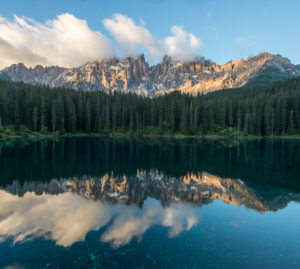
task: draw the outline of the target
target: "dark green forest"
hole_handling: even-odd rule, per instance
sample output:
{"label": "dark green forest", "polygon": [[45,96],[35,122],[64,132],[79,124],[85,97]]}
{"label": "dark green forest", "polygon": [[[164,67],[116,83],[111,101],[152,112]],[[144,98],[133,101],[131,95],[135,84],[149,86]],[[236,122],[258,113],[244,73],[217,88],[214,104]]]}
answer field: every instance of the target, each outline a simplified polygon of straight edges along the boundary
{"label": "dark green forest", "polygon": [[[61,178],[82,178],[86,176],[98,178],[111,173],[116,176],[128,176],[135,177],[138,171],[150,171],[154,169],[167,176],[178,178],[187,174],[205,172],[224,178],[240,178],[250,187],[259,192],[263,192],[270,197],[272,188],[276,192],[280,188],[289,189],[292,193],[296,190],[300,191],[300,142],[295,139],[242,139],[238,140],[218,139],[183,139],[177,140],[165,138],[113,138],[107,137],[90,139],[91,138],[73,138],[54,140],[13,140],[9,146],[4,142],[0,143],[0,180],[0,186],[4,187],[11,184],[17,180],[21,185],[34,182],[38,184]],[[14,191],[20,191],[17,187]]]}
{"label": "dark green forest", "polygon": [[212,134],[225,135],[263,135],[263,136],[300,134],[300,78],[293,78],[288,80],[277,82],[264,86],[257,86],[250,88],[227,89],[204,95],[195,96],[174,92],[153,98],[139,96],[135,94],[116,92],[108,94],[100,91],[87,92],[61,88],[50,88],[46,86],[34,86],[21,83],[12,83],[4,80],[0,81],[0,127],[3,131],[8,126],[18,132],[24,132],[55,133],[59,134],[80,132],[105,134],[122,133],[138,135],[148,134],[159,135],[172,134],[193,135],[208,135]]}

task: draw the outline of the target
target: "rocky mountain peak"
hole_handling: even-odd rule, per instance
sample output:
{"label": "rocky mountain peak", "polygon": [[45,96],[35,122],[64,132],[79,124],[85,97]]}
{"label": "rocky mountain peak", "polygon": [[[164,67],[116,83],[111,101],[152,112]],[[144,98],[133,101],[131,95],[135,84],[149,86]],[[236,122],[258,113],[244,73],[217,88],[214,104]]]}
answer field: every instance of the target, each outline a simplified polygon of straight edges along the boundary
{"label": "rocky mountain peak", "polygon": [[279,55],[274,55],[267,52],[263,52],[253,57],[246,59],[233,60],[223,65],[219,65],[202,57],[197,57],[189,61],[182,61],[167,55],[164,56],[161,63],[151,66],[147,63],[143,54],[137,57],[130,57],[121,60],[116,58],[108,59],[100,61],[90,62],[76,68],[64,68],[56,66],[46,67],[39,65],[33,68],[28,68],[22,63],[13,65],[0,71],[0,78],[17,82],[20,81],[31,84],[44,84],[53,87],[66,87],[84,90],[100,90],[108,92],[113,91],[135,92],[139,94],[154,96],[155,95],[177,90],[188,93],[195,94],[242,86],[269,69],[292,76],[296,76],[300,75],[300,64],[298,66],[291,64],[290,60]]}

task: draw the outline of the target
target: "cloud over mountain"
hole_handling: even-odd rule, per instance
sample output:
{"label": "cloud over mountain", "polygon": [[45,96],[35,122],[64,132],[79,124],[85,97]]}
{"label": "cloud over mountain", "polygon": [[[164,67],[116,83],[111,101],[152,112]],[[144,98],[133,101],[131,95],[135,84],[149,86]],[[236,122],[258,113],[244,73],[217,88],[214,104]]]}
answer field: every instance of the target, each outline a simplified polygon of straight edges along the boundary
{"label": "cloud over mountain", "polygon": [[156,56],[159,54],[160,46],[159,42],[157,41],[143,25],[139,25],[135,24],[133,20],[130,18],[121,14],[115,14],[111,20],[107,18],[102,21],[105,27],[111,34],[117,42],[123,54],[132,56],[137,53],[137,48],[139,47],[144,48],[148,52],[150,56]]}
{"label": "cloud over mountain", "polygon": [[91,30],[85,20],[79,19],[71,14],[62,14],[57,16],[54,20],[47,21],[43,24],[37,22],[29,18],[14,16],[14,21],[10,21],[4,18],[0,19],[0,68],[18,62],[23,62],[28,65],[32,66],[37,64],[50,65],[56,65],[68,67],[78,66],[88,61],[114,56],[114,49],[111,41],[99,32]]}
{"label": "cloud over mountain", "polygon": [[183,28],[179,26],[174,26],[170,29],[173,35],[168,37],[164,39],[166,50],[166,54],[170,55],[171,56],[178,57],[182,60],[187,60],[191,59],[196,55],[197,51],[197,50],[201,45],[201,40],[194,35],[183,30]]}
{"label": "cloud over mountain", "polygon": [[114,14],[112,18],[105,18],[102,23],[116,42],[112,42],[112,40],[100,32],[90,29],[86,20],[80,19],[71,14],[66,13],[58,15],[55,19],[40,23],[30,18],[20,17],[15,15],[13,21],[0,16],[0,68],[8,66],[14,63],[22,62],[29,66],[34,66],[38,64],[47,65],[57,65],[65,67],[75,67],[89,61],[100,60],[105,58],[135,56],[141,52],[145,52],[149,58],[156,59],[161,57],[166,54],[183,59],[189,59],[196,55],[197,51],[201,45],[201,40],[192,34],[185,31],[179,26],[172,26],[171,31],[172,35],[160,40],[154,37],[145,26],[144,23],[136,24],[133,19],[121,14]]}
{"label": "cloud over mountain", "polygon": [[179,58],[183,60],[188,60],[195,56],[199,47],[201,46],[201,40],[194,35],[183,30],[183,28],[175,25],[171,27],[171,31],[172,35],[167,37],[163,40],[160,40],[151,35],[151,33],[147,30],[143,24],[138,25],[130,18],[121,14],[114,14],[112,19],[104,19],[103,23],[106,28],[116,40],[122,52],[123,56],[133,56],[137,54],[139,48],[146,51],[150,57],[161,57],[165,54]]}

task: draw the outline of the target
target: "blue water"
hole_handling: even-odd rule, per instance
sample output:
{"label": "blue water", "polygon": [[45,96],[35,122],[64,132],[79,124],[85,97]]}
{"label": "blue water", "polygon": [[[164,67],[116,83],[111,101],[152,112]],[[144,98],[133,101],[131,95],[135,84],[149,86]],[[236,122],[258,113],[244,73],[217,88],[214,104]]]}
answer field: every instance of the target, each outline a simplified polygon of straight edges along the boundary
{"label": "blue water", "polygon": [[67,139],[58,141],[0,144],[0,268],[290,268],[300,268],[300,141],[294,140],[212,141],[161,141],[97,139]]}

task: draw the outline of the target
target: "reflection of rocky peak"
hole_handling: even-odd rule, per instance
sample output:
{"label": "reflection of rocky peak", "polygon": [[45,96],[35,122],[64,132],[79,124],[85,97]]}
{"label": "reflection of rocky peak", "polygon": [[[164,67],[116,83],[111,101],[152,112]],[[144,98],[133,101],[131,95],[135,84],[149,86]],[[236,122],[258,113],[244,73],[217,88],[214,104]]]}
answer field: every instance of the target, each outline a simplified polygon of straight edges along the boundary
{"label": "reflection of rocky peak", "polygon": [[289,59],[267,53],[261,53],[254,57],[251,57],[246,60],[241,59],[229,62],[223,65],[219,65],[202,57],[196,57],[193,61],[183,62],[175,59],[169,56],[165,56],[161,63],[150,67],[145,60],[144,55],[134,58],[128,58],[123,60],[113,59],[91,62],[76,68],[47,67],[37,66],[33,68],[28,68],[23,64],[13,65],[0,71],[0,77],[17,82],[20,81],[31,84],[45,84],[52,87],[57,86],[71,87],[75,89],[113,91],[133,91],[137,93],[151,96],[174,90],[191,93],[195,94],[199,92],[208,92],[228,88],[238,87],[246,84],[247,82],[261,74],[269,68],[278,72],[289,76],[300,75],[300,66],[292,65]]}
{"label": "reflection of rocky peak", "polygon": [[66,192],[70,192],[77,193],[89,199],[104,200],[112,202],[121,201],[127,204],[135,203],[141,205],[149,197],[153,197],[165,204],[176,201],[185,201],[194,203],[198,205],[208,204],[216,199],[238,206],[243,205],[248,208],[261,212],[270,211],[275,211],[286,206],[292,200],[300,201],[300,195],[296,194],[284,193],[280,196],[276,195],[275,198],[266,198],[256,194],[255,191],[245,185],[245,183],[238,179],[222,178],[207,173],[189,174],[179,178],[169,177],[162,174],[156,171],[144,172],[146,171],[138,171],[136,176],[115,176],[106,174],[100,178],[90,177],[53,180],[48,183],[27,182],[22,186],[16,181],[11,185],[5,187],[6,190],[14,194],[22,195],[27,192],[34,192],[38,194],[46,193],[55,194]]}

